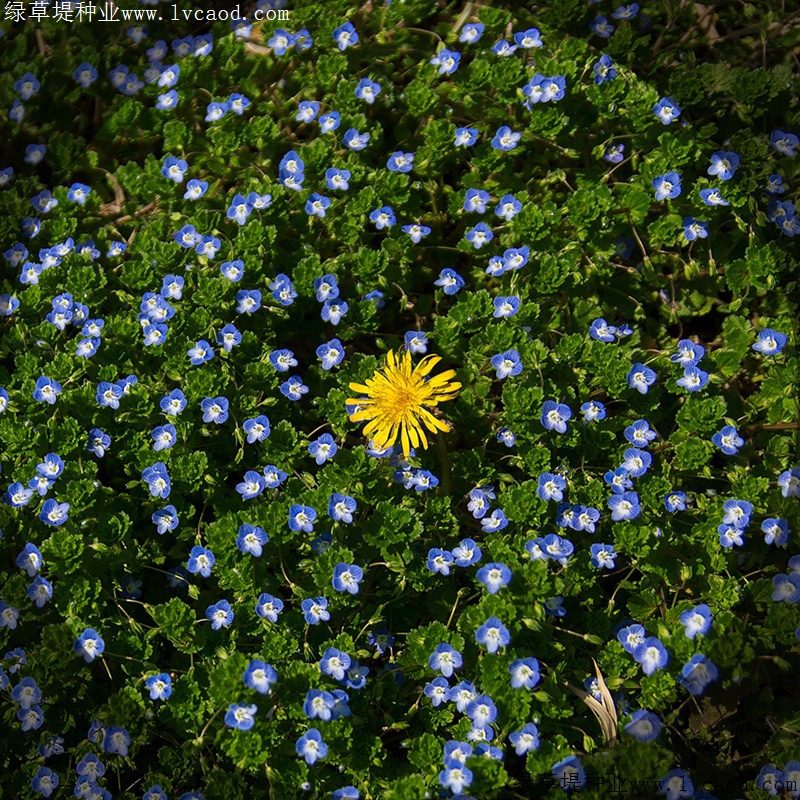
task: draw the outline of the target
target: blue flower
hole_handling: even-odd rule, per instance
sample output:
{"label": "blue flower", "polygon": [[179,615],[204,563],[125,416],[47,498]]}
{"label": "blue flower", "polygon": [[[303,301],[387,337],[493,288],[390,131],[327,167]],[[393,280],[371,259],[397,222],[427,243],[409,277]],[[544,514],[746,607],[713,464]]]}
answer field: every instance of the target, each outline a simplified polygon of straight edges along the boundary
{"label": "blue flower", "polygon": [[769,545],[784,546],[788,543],[789,533],[789,525],[788,521],[782,518],[769,518],[762,522],[761,529],[765,536],[765,543]]}
{"label": "blue flower", "polygon": [[42,564],[42,557],[40,552],[36,546],[29,542],[24,547],[17,556],[15,562],[18,567],[25,570],[29,577],[34,577],[38,571]]}
{"label": "blue flower", "polygon": [[617,75],[617,71],[614,67],[612,59],[604,53],[594,65],[593,69],[594,75],[594,81],[596,85],[601,85],[602,83],[612,81]]}
{"label": "blue flower", "polygon": [[415,244],[419,242],[421,238],[430,234],[432,228],[416,223],[403,226],[402,230],[409,235],[411,239]]}
{"label": "blue flower", "polygon": [[288,524],[291,531],[303,531],[307,533],[313,532],[313,524],[317,517],[317,510],[310,506],[305,506],[298,504],[293,504],[289,510],[289,515]]}
{"label": "blue flower", "polygon": [[431,669],[437,671],[441,672],[444,677],[449,678],[453,675],[454,670],[459,669],[463,664],[463,659],[461,654],[448,643],[440,643],[429,657],[428,663]]}
{"label": "blue flower", "polygon": [[303,384],[302,379],[298,376],[290,376],[288,380],[280,385],[280,390],[290,401],[296,401],[300,399],[302,395],[308,392],[309,388]]}
{"label": "blue flower", "polygon": [[214,257],[221,246],[221,240],[210,234],[201,236],[195,247],[195,252],[210,259]]}
{"label": "blue flower", "polygon": [[641,511],[640,503],[638,493],[631,491],[625,491],[619,494],[615,494],[608,498],[608,506],[612,513],[612,520],[617,521],[628,521],[634,519],[640,515]]}
{"label": "blue flower", "polygon": [[683,233],[684,238],[690,242],[700,238],[708,238],[708,222],[695,219],[690,216],[684,217],[682,223],[684,228]]}
{"label": "blue flower", "polygon": [[474,145],[477,140],[479,132],[476,128],[460,127],[456,129],[454,142],[454,146],[461,147]]}
{"label": "blue flower", "polygon": [[80,84],[84,88],[88,88],[98,77],[98,72],[92,65],[87,62],[82,62],[76,69],[73,74],[74,80]]}
{"label": "blue flower", "polygon": [[671,512],[684,511],[686,510],[686,493],[678,491],[673,491],[665,495],[663,502],[666,509]]}
{"label": "blue flower", "polygon": [[225,102],[211,102],[207,105],[206,112],[205,121],[212,122],[222,119],[230,108],[228,102],[224,101]]}
{"label": "blue flower", "polygon": [[504,513],[501,509],[495,509],[490,515],[482,518],[481,521],[482,526],[485,533],[498,531],[503,529],[508,526],[508,521]]}
{"label": "blue flower", "polygon": [[656,380],[656,375],[654,371],[640,362],[638,362],[633,365],[626,378],[628,385],[643,394],[647,393]]}
{"label": "blue flower", "polygon": [[171,505],[167,505],[162,509],[153,513],[151,519],[156,524],[158,533],[162,535],[168,531],[173,531],[178,527],[179,519],[176,508]]}
{"label": "blue flower", "polygon": [[316,101],[301,101],[298,106],[298,111],[295,117],[296,122],[297,121],[308,123],[315,119],[320,107],[320,103]]}
{"label": "blue flower", "polygon": [[678,681],[683,686],[694,696],[702,695],[709,684],[718,679],[719,675],[717,667],[704,654],[695,654],[682,668]]}
{"label": "blue flower", "polygon": [[636,478],[640,477],[646,473],[652,463],[652,457],[649,452],[638,448],[628,448],[624,453],[621,467],[628,472],[631,477]]}
{"label": "blue flower", "polygon": [[721,150],[711,155],[711,166],[708,167],[707,173],[713,176],[717,176],[722,180],[728,180],[733,177],[740,163],[741,159],[738,153]]}
{"label": "blue flower", "polygon": [[338,448],[333,438],[330,434],[326,433],[310,443],[308,446],[308,451],[315,459],[318,465],[324,464],[327,460],[331,459],[336,455]]}
{"label": "blue flower", "polygon": [[368,643],[376,648],[378,655],[382,655],[385,651],[394,645],[395,639],[385,626],[380,626],[376,631],[372,632],[368,635]]}
{"label": "blue flower", "polygon": [[453,554],[449,551],[438,548],[432,548],[428,551],[426,564],[427,568],[432,572],[444,575],[449,575],[451,566],[454,560]]}
{"label": "blue flower", "polygon": [[[155,107],[160,110],[170,110],[175,107],[176,107],[179,101],[179,97],[178,92],[174,88],[165,93],[158,95],[158,99]],[[184,199],[189,199],[185,194]]]}
{"label": "blue flower", "polygon": [[506,39],[501,39],[494,44],[491,49],[491,52],[501,57],[508,57],[514,54],[518,47],[518,45],[509,43]]}
{"label": "blue flower", "polygon": [[521,688],[533,689],[540,683],[541,679],[539,661],[535,658],[529,657],[527,658],[514,660],[509,666],[509,671],[511,675],[511,687],[516,689]]}
{"label": "blue flower", "polygon": [[705,205],[710,206],[727,206],[731,204],[722,197],[718,188],[708,188],[706,189],[701,189],[699,193]]}
{"label": "blue flower", "polygon": [[253,209],[251,205],[244,196],[240,194],[236,194],[233,198],[230,205],[227,210],[226,215],[228,219],[235,220],[240,226],[244,225]]}
{"label": "blue flower", "polygon": [[530,247],[510,247],[503,252],[503,268],[506,270],[515,270],[522,269],[528,262],[528,258],[530,255]]}
{"label": "blue flower", "polygon": [[225,352],[231,352],[233,347],[241,343],[242,339],[242,335],[232,323],[228,323],[217,334],[216,340],[222,347]]}
{"label": "blue flower", "polygon": [[515,751],[518,756],[524,756],[529,752],[538,749],[540,742],[536,725],[532,723],[527,723],[519,731],[515,731],[509,734],[509,742],[515,747]]}
{"label": "blue flower", "polygon": [[637,710],[632,715],[631,719],[624,727],[625,732],[642,742],[648,742],[653,740],[659,735],[661,728],[661,721],[658,716],[653,713],[646,710]]}
{"label": "blue flower", "polygon": [[485,213],[486,209],[486,205],[490,198],[489,194],[486,190],[472,188],[467,190],[463,206],[463,210],[470,212]]}
{"label": "blue flower", "polygon": [[184,174],[188,168],[188,164],[185,160],[177,158],[173,156],[167,156],[164,161],[161,172],[163,176],[177,183],[181,183],[184,179]]}
{"label": "blue flower", "polygon": [[593,320],[589,328],[589,336],[595,339],[599,342],[604,342],[608,343],[616,341],[614,334],[618,331],[613,325],[609,325],[601,316],[597,319]]}
{"label": "blue flower", "polygon": [[186,567],[189,573],[198,574],[205,578],[209,578],[215,562],[215,557],[212,551],[206,549],[200,546],[193,546],[190,552],[190,555]]}
{"label": "blue flower", "polygon": [[37,379],[33,394],[33,399],[38,402],[45,402],[51,405],[55,404],[57,396],[61,393],[62,389],[61,384],[47,377],[42,376]]}
{"label": "blue flower", "polygon": [[75,652],[83,657],[86,663],[92,662],[95,658],[103,653],[105,645],[104,641],[100,636],[97,631],[92,628],[86,628],[75,640],[73,644],[73,648]]}
{"label": "blue flower", "polygon": [[263,441],[269,437],[271,431],[269,418],[264,415],[259,415],[255,418],[250,418],[244,421],[242,426],[244,431],[247,436],[247,442],[251,444],[257,441]]}
{"label": "blue flower", "polygon": [[551,558],[566,566],[569,557],[574,553],[574,545],[568,540],[554,533],[550,533],[538,541],[544,560]]}
{"label": "blue flower", "polygon": [[480,561],[482,557],[482,552],[475,541],[469,538],[464,538],[457,546],[453,548],[452,553],[456,565],[462,567],[468,567]]}
{"label": "blue flower", "polygon": [[153,450],[158,451],[169,449],[177,442],[177,432],[175,426],[171,424],[167,424],[162,426],[158,426],[152,430],[151,437],[154,441]]}
{"label": "blue flower", "polygon": [[787,133],[780,130],[774,130],[770,136],[770,143],[777,152],[790,157],[794,157],[800,140],[797,135],[791,133]]}
{"label": "blue flower", "polygon": [[442,287],[445,295],[455,295],[465,284],[464,279],[454,270],[450,268],[445,268],[441,270],[438,280],[434,281],[435,285]]}
{"label": "blue flower", "polygon": [[351,659],[349,655],[334,648],[326,648],[319,663],[319,667],[322,674],[330,676],[339,681],[344,681],[346,672],[351,667]]}
{"label": "blue flower", "polygon": [[491,241],[494,237],[494,233],[491,231],[486,223],[481,222],[471,229],[466,232],[465,238],[468,242],[472,243],[475,249],[479,249],[485,244]]}
{"label": "blue flower", "polygon": [[779,574],[774,576],[772,580],[774,590],[772,594],[772,600],[776,602],[786,602],[792,604],[797,604],[800,600],[800,574],[793,572],[788,574]]}
{"label": "blue flower", "polygon": [[230,704],[224,718],[225,725],[236,730],[246,731],[251,729],[255,723],[254,717],[258,708],[255,704],[248,705],[242,704]]}
{"label": "blue flower", "polygon": [[712,621],[712,617],[709,606],[704,603],[693,608],[687,609],[680,614],[680,622],[685,626],[685,634],[687,638],[693,639],[699,634],[706,635],[710,629]]}
{"label": "blue flower", "polygon": [[256,613],[259,617],[267,619],[272,622],[277,622],[278,616],[284,607],[283,601],[263,592],[259,597],[255,609]]}
{"label": "blue flower", "polygon": [[428,334],[425,332],[419,331],[407,331],[404,337],[404,343],[406,348],[413,354],[423,354],[427,352]]}
{"label": "blue flower", "polygon": [[787,335],[767,327],[758,333],[758,339],[756,343],[752,345],[752,349],[765,355],[776,355],[781,352],[787,341]]}
{"label": "blue flower", "polygon": [[509,126],[501,126],[496,132],[491,142],[493,148],[504,151],[510,151],[516,147],[522,134],[513,132]]}
{"label": "blue flower", "polygon": [[459,42],[472,44],[478,41],[483,34],[485,27],[483,23],[469,23],[465,24],[459,37]]}
{"label": "blue flower", "polygon": [[294,46],[294,36],[283,29],[279,28],[274,30],[272,37],[267,41],[267,46],[273,49],[275,55],[280,56],[284,55],[288,49]]}
{"label": "blue flower", "polygon": [[[471,719],[475,728],[484,729],[491,725],[497,718],[497,709],[495,704],[488,695],[482,694],[477,696],[469,702],[465,710],[466,715]],[[495,616],[486,621],[488,622],[495,622],[503,626]]]}
{"label": "blue flower", "polygon": [[514,40],[516,45],[525,49],[537,48],[543,46],[543,42],[540,36],[540,31],[536,28],[530,28],[522,32],[514,33]]}
{"label": "blue flower", "polygon": [[637,645],[633,652],[634,659],[641,664],[643,671],[646,675],[651,675],[656,671],[665,667],[668,662],[669,656],[665,648],[658,638],[652,636],[645,639]]}
{"label": "blue flower", "polygon": [[515,376],[521,374],[523,367],[518,350],[512,349],[499,354],[494,355],[490,360],[491,365],[496,371],[496,375],[498,379],[505,379],[510,376]]}
{"label": "blue flower", "polygon": [[44,502],[37,519],[50,526],[57,527],[68,521],[68,514],[70,507],[69,503],[59,503],[53,499],[49,499]]}
{"label": "blue flower", "polygon": [[624,429],[624,434],[625,438],[636,447],[641,448],[647,447],[657,436],[656,432],[652,430],[646,420],[639,419]]}
{"label": "blue flower", "polygon": [[18,624],[19,612],[16,608],[10,606],[0,599],[0,629],[7,628],[10,630],[15,630]]}
{"label": "blue flower", "polygon": [[338,112],[333,111],[319,117],[320,128],[322,133],[328,133],[337,130],[340,124],[340,116]]}
{"label": "blue flower", "polygon": [[268,488],[277,488],[287,478],[287,474],[273,465],[267,465],[263,471],[265,483]]}
{"label": "blue flower", "polygon": [[665,199],[675,199],[681,194],[682,190],[679,173],[673,171],[653,178],[652,185],[655,191],[654,194],[656,200],[661,201]]}
{"label": "blue flower", "polygon": [[170,492],[170,480],[164,463],[160,461],[155,464],[142,470],[142,478],[148,485],[148,489],[153,497],[159,497],[163,499],[169,496]]}
{"label": "blue flower", "polygon": [[354,564],[338,563],[334,568],[332,580],[333,587],[336,591],[357,594],[359,590],[359,584],[364,575],[362,568]]}
{"label": "blue flower", "polygon": [[340,51],[343,51],[349,47],[355,45],[359,40],[359,36],[350,22],[345,22],[334,30],[332,36]]}
{"label": "blue flower", "polygon": [[307,692],[303,708],[304,712],[309,719],[320,719],[324,721],[331,721],[335,701],[334,696],[329,692],[316,689],[312,689]]}
{"label": "blue flower", "polygon": [[262,528],[249,524],[243,524],[239,526],[236,543],[237,547],[242,553],[251,555],[255,557],[261,557],[263,550],[263,545],[269,542],[269,536]]}
{"label": "blue flower", "polygon": [[331,201],[330,199],[315,192],[310,195],[305,207],[306,213],[310,216],[316,215],[323,219],[326,215],[326,210],[330,207]]}
{"label": "blue flower", "polygon": [[471,770],[466,767],[464,763],[456,759],[449,758],[444,760],[444,769],[439,772],[438,779],[444,789],[448,789],[454,794],[462,797],[464,788],[470,786],[473,781],[473,774]]}
{"label": "blue flower", "polygon": [[215,398],[206,398],[202,400],[200,405],[203,412],[203,421],[207,423],[212,422],[221,424],[228,420],[229,412],[229,402],[226,397],[219,396]]}
{"label": "blue flower", "polygon": [[349,307],[348,303],[344,301],[340,301],[333,303],[326,299],[321,310],[321,317],[324,321],[329,322],[334,325],[338,325],[342,317],[347,314]]}
{"label": "blue flower", "polygon": [[328,515],[335,521],[350,524],[353,522],[353,514],[357,507],[356,499],[340,493],[333,493],[330,497],[328,507]]}
{"label": "blue flower", "polygon": [[[510,221],[514,217],[522,210],[522,203],[510,194],[505,194],[500,200],[495,210],[495,214],[506,221]],[[520,248],[517,252],[528,251],[528,248]]]}
{"label": "blue flower", "polygon": [[327,610],[328,602],[326,598],[322,597],[304,599],[301,603],[301,610],[303,611],[305,620],[309,624],[317,624],[321,621],[328,621],[330,618],[330,614]]}
{"label": "blue flower", "polygon": [[590,422],[605,419],[607,414],[604,404],[598,401],[589,401],[582,404],[580,408],[581,412],[583,413],[585,422]]}
{"label": "blue flower", "polygon": [[510,581],[512,576],[512,572],[505,564],[494,562],[485,565],[478,570],[475,577],[486,586],[487,590],[490,594],[497,594],[502,586],[507,585]]}
{"label": "blue flower", "polygon": [[381,86],[368,78],[362,78],[359,82],[355,90],[355,96],[369,104],[373,104],[377,96],[381,91]]}
{"label": "blue flower", "polygon": [[98,457],[102,458],[105,454],[105,450],[110,446],[111,440],[109,436],[101,430],[97,428],[93,428],[89,433],[87,449]]}
{"label": "blue flower", "polygon": [[161,673],[156,675],[151,676],[146,679],[145,684],[150,693],[151,700],[165,700],[169,698],[172,692],[172,681],[171,676],[167,673]]}
{"label": "blue flower", "polygon": [[771,174],[768,179],[768,182],[764,190],[766,194],[773,197],[786,193],[786,188],[783,184],[783,178],[778,174]]}
{"label": "blue flower", "polygon": [[387,162],[387,168],[391,171],[396,172],[407,173],[411,171],[415,157],[413,153],[404,153],[401,151],[397,151],[391,154]]}
{"label": "blue flower", "polygon": [[666,97],[659,100],[653,107],[653,112],[664,125],[668,125],[680,115],[682,110],[672,97]]}
{"label": "blue flower", "polygon": [[345,132],[343,139],[343,143],[350,149],[354,151],[359,151],[364,149],[370,141],[370,134],[366,133],[362,134],[352,127]]}
{"label": "blue flower", "polygon": [[599,569],[613,569],[615,565],[616,552],[614,546],[600,543],[593,543],[590,548],[591,562],[593,566]]}
{"label": "blue flower", "polygon": [[211,624],[212,630],[218,630],[223,627],[228,627],[232,624],[234,617],[234,613],[229,602],[223,599],[214,604],[208,606],[206,610],[206,617],[210,620]]}
{"label": "blue flower", "polygon": [[43,160],[46,153],[46,146],[43,144],[31,144],[26,146],[24,162],[36,166]]}
{"label": "blue flower", "polygon": [[381,230],[385,228],[392,227],[396,221],[396,217],[391,207],[388,206],[384,206],[374,210],[370,213],[370,221],[374,223],[377,229]]}
{"label": "blue flower", "polygon": [[438,707],[449,700],[449,693],[450,687],[445,677],[437,677],[425,686],[423,691],[426,697],[431,699],[433,707]]}
{"label": "blue flower", "polygon": [[456,51],[452,51],[444,47],[438,51],[434,57],[430,59],[429,63],[439,67],[438,72],[439,75],[450,75],[454,73],[458,67],[462,55]]}
{"label": "blue flower", "polygon": [[734,455],[738,453],[739,448],[745,444],[744,440],[740,437],[735,427],[728,425],[712,436],[712,441],[725,455]]}
{"label": "blue flower", "polygon": [[705,348],[701,345],[694,342],[688,339],[679,340],[678,347],[678,352],[670,356],[670,360],[681,365],[685,368],[696,366],[705,354]]}
{"label": "blue flower", "polygon": [[590,29],[597,35],[603,38],[610,38],[616,28],[608,21],[606,17],[602,15],[599,15],[589,23]]}
{"label": "blue flower", "polygon": [[[297,740],[295,748],[298,755],[302,756],[308,765],[311,766],[321,759],[324,759],[328,752],[328,747],[324,742],[320,733],[316,728],[311,728]],[[340,46],[340,50],[345,48]]]}
{"label": "blue flower", "polygon": [[563,492],[566,488],[567,484],[565,479],[561,476],[550,472],[544,472],[539,475],[538,480],[537,495],[543,500],[547,501],[554,500],[559,502],[563,500]]}
{"label": "blue flower", "polygon": [[498,442],[502,442],[509,448],[514,446],[516,442],[516,437],[514,433],[508,428],[504,426],[497,434],[497,438]]}
{"label": "blue flower", "polygon": [[556,430],[557,433],[566,433],[567,429],[567,423],[572,415],[572,411],[567,405],[550,400],[546,400],[543,405],[540,418],[541,424],[548,430]]}
{"label": "blue flower", "polygon": [[346,190],[350,187],[348,182],[351,176],[350,171],[342,169],[331,168],[327,169],[325,174],[327,187],[332,190]]}

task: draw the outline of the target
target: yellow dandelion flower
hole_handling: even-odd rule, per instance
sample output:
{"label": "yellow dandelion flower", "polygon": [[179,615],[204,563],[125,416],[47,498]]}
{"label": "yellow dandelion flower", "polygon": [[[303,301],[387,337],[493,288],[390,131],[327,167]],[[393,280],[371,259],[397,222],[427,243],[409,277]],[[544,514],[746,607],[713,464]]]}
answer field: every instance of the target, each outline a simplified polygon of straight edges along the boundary
{"label": "yellow dandelion flower", "polygon": [[368,421],[363,431],[377,449],[386,449],[400,438],[405,456],[409,455],[412,448],[420,446],[427,450],[428,442],[425,429],[433,433],[450,431],[448,424],[434,416],[428,409],[436,407],[441,402],[456,398],[462,385],[452,380],[456,373],[450,370],[426,379],[433,368],[442,360],[439,356],[427,355],[412,369],[411,353],[407,349],[403,355],[391,351],[387,353],[385,364],[364,384],[350,383],[349,388],[366,396],[347,400],[346,404],[358,407],[350,417],[353,422]]}

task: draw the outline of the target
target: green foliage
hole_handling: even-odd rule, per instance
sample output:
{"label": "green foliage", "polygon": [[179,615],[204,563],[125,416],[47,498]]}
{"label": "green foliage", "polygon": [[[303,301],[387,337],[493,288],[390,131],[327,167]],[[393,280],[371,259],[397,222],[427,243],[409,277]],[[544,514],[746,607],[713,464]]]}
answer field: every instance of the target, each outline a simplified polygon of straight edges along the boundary
{"label": "green foliage", "polygon": [[[573,0],[527,9],[521,3],[443,4],[431,0],[362,4],[300,0],[283,16],[235,33],[227,21],[152,19],[138,44],[120,25],[54,19],[2,24],[0,87],[10,180],[0,188],[0,252],[22,242],[29,254],[0,271],[0,387],[0,465],[6,484],[26,487],[47,453],[59,454],[65,468],[43,495],[0,503],[1,797],[28,797],[35,771],[45,764],[61,775],[55,798],[73,796],[73,767],[90,751],[106,762],[105,786],[122,800],[134,800],[158,783],[169,796],[233,800],[326,797],[350,784],[366,799],[413,800],[437,794],[447,741],[472,741],[465,794],[483,798],[565,796],[550,780],[555,763],[577,754],[591,781],[582,796],[604,798],[612,781],[659,778],[685,767],[697,783],[737,782],[736,796],[757,797],[753,781],[762,765],[796,759],[800,605],[772,599],[795,551],[800,517],[795,495],[777,483],[798,463],[797,259],[790,226],[800,177],[799,161],[770,146],[772,130],[800,133],[796,68],[782,3],[698,5],[657,0],[627,22]],[[409,333],[427,334],[427,352],[443,358],[430,377],[454,369],[460,396],[430,410],[450,427],[407,456],[377,454],[346,407]],[[480,754],[467,713],[430,700],[431,654],[444,641],[464,658],[447,683],[469,682],[498,707],[490,746],[503,749],[503,761]],[[627,521],[611,519],[609,474],[631,455],[630,425],[649,422],[651,466],[631,481],[641,512]],[[611,747],[579,691],[595,663],[612,693],[620,739]],[[50,321],[53,298],[66,292],[104,324],[95,356],[78,356],[82,324]],[[142,313],[168,274],[184,279],[181,298],[169,298],[166,341],[145,346]],[[668,649],[669,663],[647,675],[615,634],[636,623]],[[146,51],[160,39],[169,44],[161,62],[180,66],[177,107],[163,110]],[[29,541],[38,548],[53,597],[38,607],[16,558]],[[24,732],[12,688],[32,676],[42,691],[43,728]],[[705,348],[698,365],[710,378],[697,392],[682,389],[675,345],[685,339]],[[432,549],[451,551],[467,538],[478,544],[481,562],[440,574],[427,565]],[[723,547],[719,527],[731,498],[753,505],[742,546]],[[95,242],[99,257],[70,252],[27,284],[19,273],[66,239]],[[321,317],[315,281],[332,274],[349,309],[337,325]],[[720,675],[697,697],[690,696],[681,670],[698,653],[712,660]],[[329,720],[309,717],[304,701],[314,690],[347,692],[346,710]],[[367,671],[363,687],[355,671],[339,682],[319,664],[328,647],[338,649]],[[126,757],[85,735],[94,723],[124,727],[132,740]],[[654,712],[664,725],[655,741],[639,742],[625,727],[639,708]],[[246,501],[237,486],[271,464],[287,478]],[[180,246],[173,235],[187,225],[220,241],[214,257]],[[537,76],[564,76],[564,98],[525,103]],[[703,602],[713,614],[711,630],[690,639],[679,615]],[[310,727],[320,730],[329,754],[308,765],[294,745]],[[500,56],[491,47],[535,26],[543,46]],[[511,688],[512,663],[536,657],[542,678],[533,688]],[[40,82],[19,123],[7,114],[21,94],[13,85],[29,70]],[[357,564],[365,573],[355,594],[335,590],[331,580],[337,564]],[[492,654],[474,633],[495,615],[512,639]],[[670,201],[655,201],[652,179],[674,169],[681,174],[683,192]],[[286,187],[278,164],[293,149],[306,166],[302,190]],[[742,161],[730,181],[707,173],[712,153],[735,150]],[[227,216],[236,194],[271,197],[241,225]],[[563,435],[542,423],[545,400],[567,404],[572,414]],[[267,691],[247,685],[243,676],[254,660],[273,666],[278,676]],[[211,33],[211,53],[181,55],[169,46],[189,34]],[[106,649],[88,663],[73,648],[87,627],[99,632]],[[97,403],[98,386],[134,376],[115,410]],[[159,461],[170,475],[169,495],[153,495],[142,474]],[[519,758],[508,736],[533,722],[539,746]],[[499,561],[513,577],[494,594],[476,572]],[[779,354],[761,354],[752,346],[767,327],[788,336]],[[208,122],[208,104],[246,95],[249,107]],[[564,477],[563,505],[538,494],[542,472]],[[201,402],[222,396],[230,402],[227,421],[202,421]],[[121,64],[144,80],[132,94],[116,89],[108,77]],[[491,359],[513,349],[521,359],[521,375],[501,378]],[[315,43],[280,52],[272,35],[303,29]],[[252,729],[235,730],[226,714],[237,705],[257,705]],[[356,500],[352,521],[337,520],[327,508],[334,492]],[[642,394],[627,381],[635,362],[654,369],[656,382]],[[186,570],[195,545],[214,553],[209,577]],[[665,127],[652,106],[669,95],[683,108],[679,119]],[[214,630],[206,610],[223,599],[230,602],[234,623]],[[431,60],[443,47],[461,54],[457,71],[441,75]],[[331,619],[309,625],[301,604],[325,597]],[[736,428],[744,443],[731,455],[713,441],[724,425]],[[33,399],[42,375],[63,385],[53,405]],[[339,451],[320,465],[308,447],[327,432]],[[50,499],[69,504],[68,520],[52,526],[40,513]],[[178,387],[188,403],[179,415],[164,415],[159,401]],[[316,510],[311,531],[287,524],[295,504]],[[345,358],[326,370],[317,349],[336,338]],[[789,543],[770,543],[762,522],[786,519]],[[258,289],[262,301],[254,314],[237,311],[239,291]],[[491,140],[504,124],[521,136],[514,149],[498,150]],[[244,421],[267,415],[270,435],[249,442]],[[98,81],[83,88],[71,76],[83,60],[98,68]],[[280,388],[291,375],[300,375],[309,393],[291,402]],[[615,548],[614,567],[599,568],[590,559],[594,544]],[[215,351],[208,363],[191,365],[186,352],[202,339]],[[606,40],[588,28],[597,12],[610,16],[616,32]],[[65,755],[43,757],[38,746],[49,735],[64,736]],[[180,184],[161,173],[168,155],[188,161]],[[619,75],[597,85],[593,68],[605,52]],[[169,674],[170,697],[152,700],[147,679]],[[386,160],[395,152],[415,154],[410,172],[390,171]],[[175,446],[155,451],[155,428],[175,425]],[[248,524],[267,534],[260,556],[244,546]],[[332,35],[348,20],[359,43],[340,50]],[[356,152],[342,142],[349,128],[371,135],[368,147]],[[312,191],[332,199],[324,218],[305,211]],[[290,348],[299,365],[279,373],[269,355]],[[351,172],[346,192],[325,185],[330,167]],[[464,235],[482,221],[494,237],[478,249]],[[112,440],[102,457],[86,448],[95,427]],[[373,104],[354,95],[363,77],[381,85]],[[455,269],[465,286],[451,295],[439,279],[443,269]],[[686,217],[708,222],[708,237],[687,240]],[[245,275],[236,283],[223,276],[221,263],[242,259]],[[59,203],[48,211],[32,210],[32,199],[47,188]],[[698,192],[717,187],[730,206],[707,207]],[[179,522],[159,534],[155,515],[169,505]],[[274,281],[288,275],[298,296],[282,303]],[[617,330],[608,343],[588,334],[600,318]],[[226,352],[217,337],[234,323],[242,341]],[[320,102],[317,120],[297,120],[300,101]],[[40,142],[48,149],[40,165],[25,162],[25,148]],[[369,217],[389,205],[397,221],[380,230]],[[509,296],[520,300],[518,313],[503,319],[493,312]],[[484,212],[464,208],[476,188],[490,195]],[[508,194],[523,205],[512,218],[495,213]],[[486,26],[479,42],[459,41],[465,24]],[[184,198],[189,178],[209,183],[202,198]],[[459,127],[478,130],[473,146],[453,145]],[[67,199],[76,181],[92,188],[83,205]],[[335,110],[339,129],[322,134],[318,117]],[[432,229],[417,244],[401,229],[414,223]],[[555,534],[571,543],[567,557],[546,549]],[[602,402],[605,418],[588,420],[579,409]],[[276,622],[256,612],[268,602],[283,606]],[[776,173],[787,192],[772,198],[764,189]],[[439,482],[427,491],[412,479],[420,469]],[[673,492],[685,492],[685,511],[664,506]],[[42,220],[35,237],[20,232],[22,219]],[[604,160],[608,146],[623,144],[622,162]],[[524,253],[522,265],[504,262],[511,248]],[[500,509],[509,525],[489,524]],[[16,671],[15,648],[28,660]]]}

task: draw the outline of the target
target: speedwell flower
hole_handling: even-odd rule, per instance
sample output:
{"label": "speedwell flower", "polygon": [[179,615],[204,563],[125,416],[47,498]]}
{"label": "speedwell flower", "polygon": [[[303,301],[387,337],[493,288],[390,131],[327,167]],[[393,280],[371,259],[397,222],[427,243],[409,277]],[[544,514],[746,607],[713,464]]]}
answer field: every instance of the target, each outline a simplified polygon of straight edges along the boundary
{"label": "speedwell flower", "polygon": [[349,416],[352,422],[368,421],[363,433],[381,450],[401,440],[404,456],[409,457],[412,446],[427,449],[428,442],[425,430],[448,432],[450,427],[431,413],[428,408],[456,397],[461,387],[460,383],[453,381],[455,370],[449,370],[433,377],[427,377],[441,359],[434,355],[425,356],[412,370],[411,352],[400,354],[391,351],[387,354],[386,362],[365,384],[351,383],[350,390],[361,392],[367,396],[347,400],[346,404],[357,406],[357,410]]}

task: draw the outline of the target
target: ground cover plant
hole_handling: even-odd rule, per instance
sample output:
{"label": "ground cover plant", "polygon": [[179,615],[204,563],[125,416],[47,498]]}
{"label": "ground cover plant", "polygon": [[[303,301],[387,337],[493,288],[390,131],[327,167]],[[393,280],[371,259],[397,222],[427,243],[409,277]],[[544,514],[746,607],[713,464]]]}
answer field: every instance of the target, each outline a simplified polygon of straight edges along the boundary
{"label": "ground cover plant", "polygon": [[709,7],[680,3],[520,3],[330,2],[241,6],[242,19],[184,18],[178,5],[130,5],[146,19],[105,21],[86,4],[7,3],[1,24],[0,293],[0,796],[194,800],[269,798],[590,797],[745,798],[800,795],[800,590],[797,318],[798,142],[797,17],[775,2]]}

